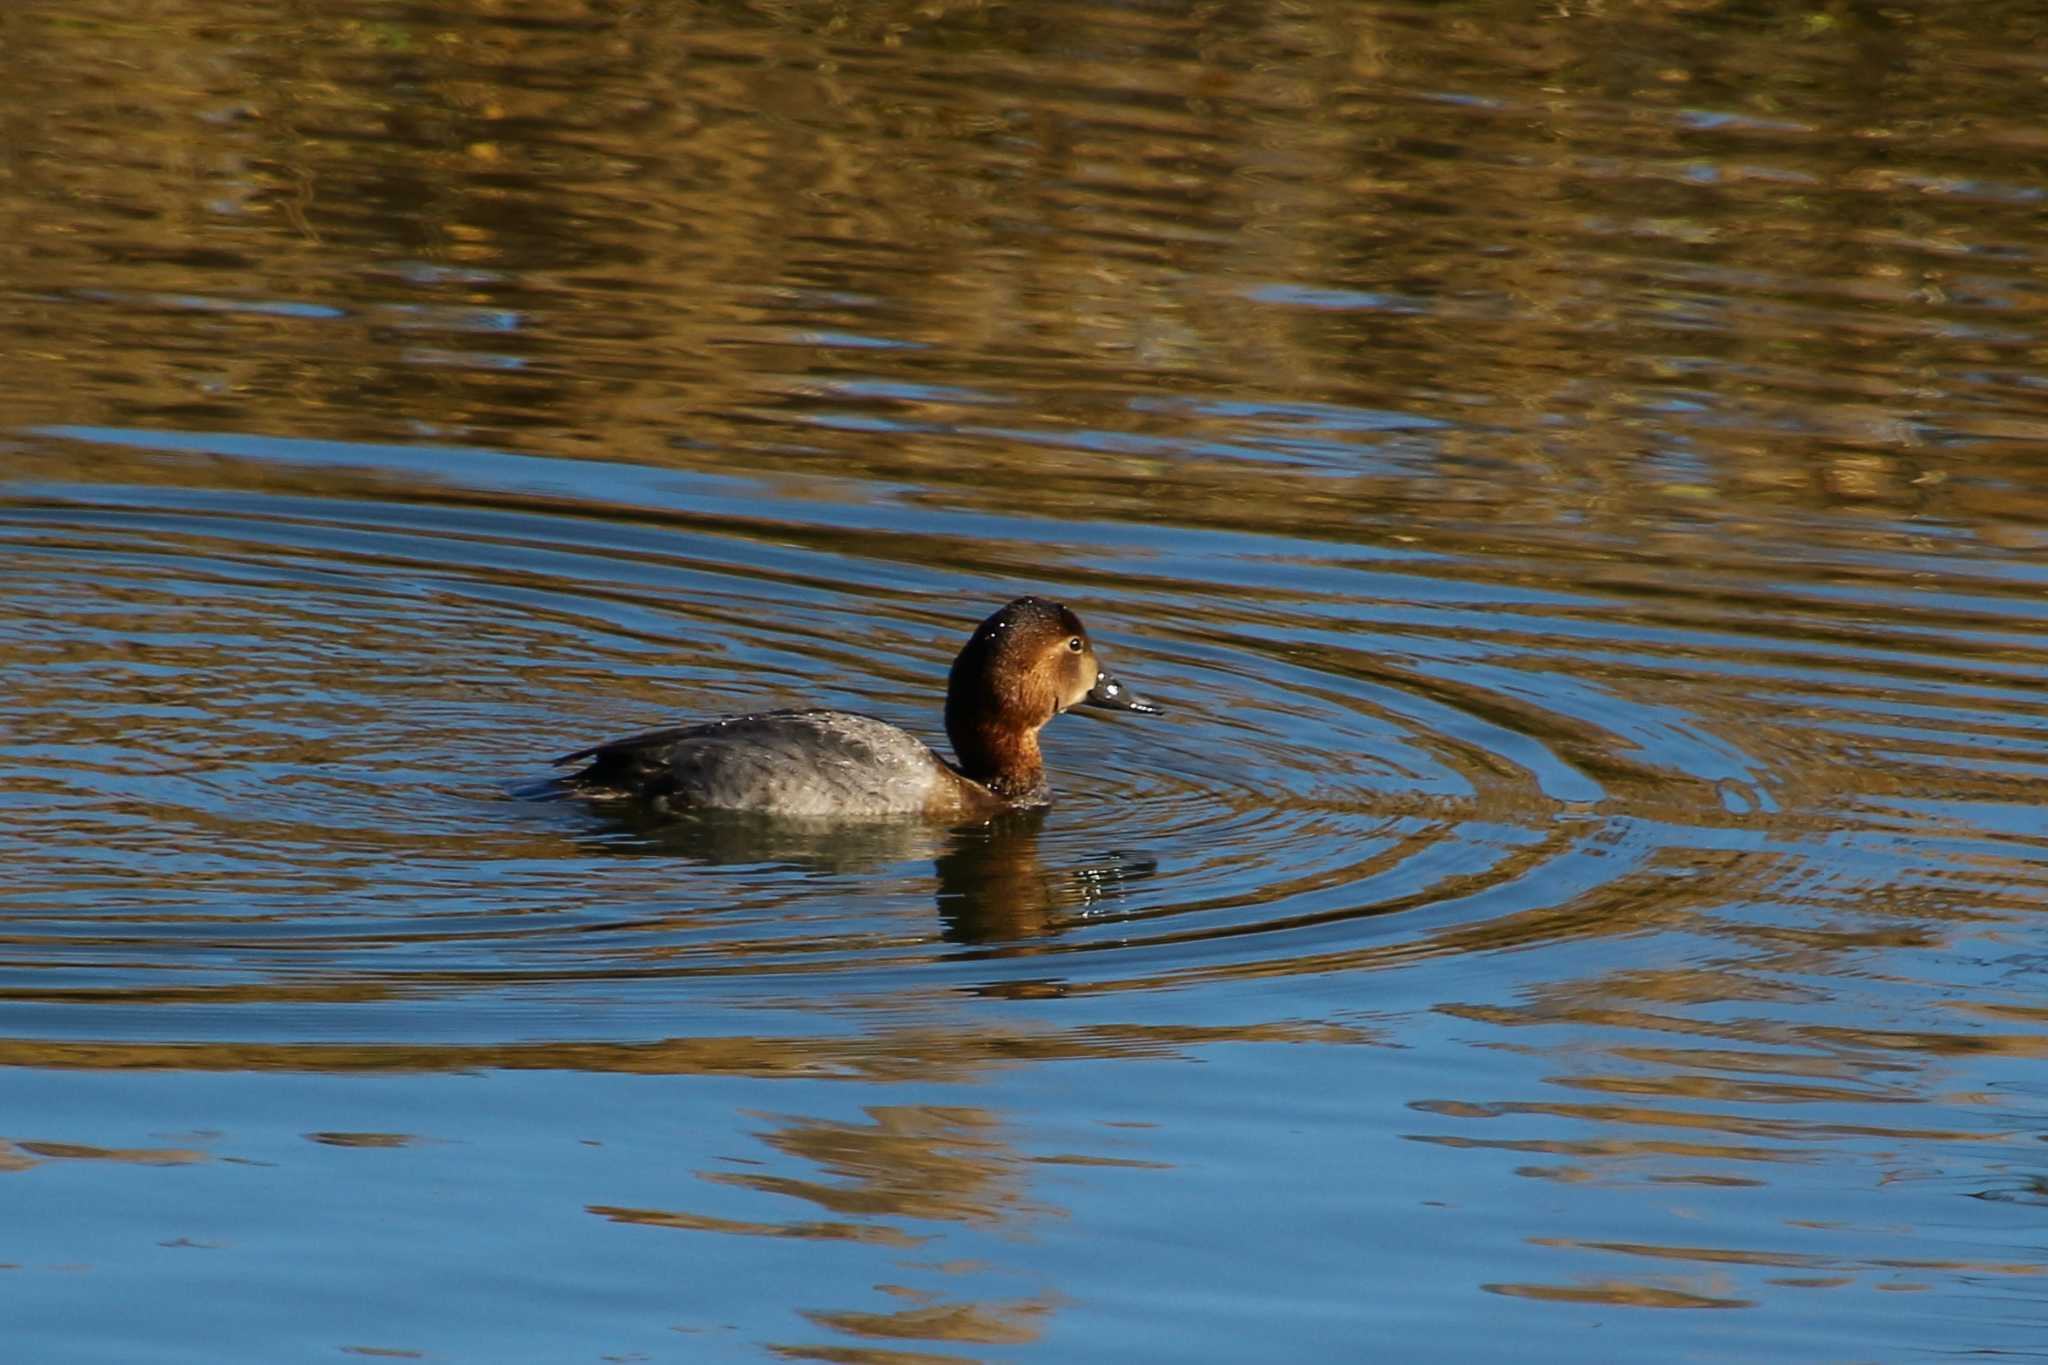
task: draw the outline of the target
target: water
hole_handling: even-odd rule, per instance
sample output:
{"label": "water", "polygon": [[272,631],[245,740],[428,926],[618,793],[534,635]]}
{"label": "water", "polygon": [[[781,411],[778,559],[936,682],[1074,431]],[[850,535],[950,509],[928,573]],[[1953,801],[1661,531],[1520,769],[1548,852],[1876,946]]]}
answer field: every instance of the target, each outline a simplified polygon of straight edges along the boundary
{"label": "water", "polygon": [[[0,867],[0,1040],[8,1357],[36,1361],[251,1361],[1499,1359],[1899,1361],[2043,1354],[2048,858],[2048,536],[2042,20],[2023,5],[1867,11],[901,6],[818,12],[634,6],[28,4],[0,18]],[[853,706],[936,738],[945,667],[974,621],[1024,590],[1073,604],[1111,667],[1167,715],[1064,717],[1046,733],[1056,808],[978,828],[644,825],[525,794],[567,750],[675,719],[798,702]]]}

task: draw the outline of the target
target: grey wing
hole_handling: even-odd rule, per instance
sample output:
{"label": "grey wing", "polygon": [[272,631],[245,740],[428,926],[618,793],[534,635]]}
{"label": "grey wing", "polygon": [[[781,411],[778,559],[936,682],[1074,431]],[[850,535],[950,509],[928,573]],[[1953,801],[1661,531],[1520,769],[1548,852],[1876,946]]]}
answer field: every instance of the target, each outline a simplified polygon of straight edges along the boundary
{"label": "grey wing", "polygon": [[620,794],[704,807],[769,811],[800,815],[880,814],[921,811],[945,768],[929,747],[895,726],[851,713],[827,711],[784,711],[649,732],[563,756],[562,763],[591,759],[589,766],[568,778],[569,784],[594,794]]}

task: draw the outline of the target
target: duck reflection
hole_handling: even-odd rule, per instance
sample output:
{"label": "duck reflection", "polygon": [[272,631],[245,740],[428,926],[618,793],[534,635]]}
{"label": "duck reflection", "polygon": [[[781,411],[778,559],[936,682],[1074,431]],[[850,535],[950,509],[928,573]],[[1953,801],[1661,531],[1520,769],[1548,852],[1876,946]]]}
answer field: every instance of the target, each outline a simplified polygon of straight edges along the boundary
{"label": "duck reflection", "polygon": [[965,944],[1022,941],[1049,935],[1077,916],[1102,908],[1123,894],[1125,883],[1154,875],[1157,860],[1112,850],[1092,856],[1084,865],[1047,867],[1041,856],[1039,835],[1048,812],[1042,808],[1015,812],[980,825],[950,831],[950,846],[935,858],[936,900],[947,940]]}
{"label": "duck reflection", "polygon": [[673,856],[709,866],[784,866],[830,874],[878,873],[891,866],[930,858],[935,872],[935,900],[946,941],[978,945],[1027,941],[1058,933],[1077,917],[1113,906],[1130,883],[1156,874],[1156,858],[1114,850],[1091,853],[1078,862],[1046,863],[1040,839],[1049,811],[1043,807],[1009,812],[982,823],[946,829],[918,819],[851,822],[795,819],[748,812],[662,812],[627,805],[607,808],[595,842],[608,853]]}
{"label": "duck reflection", "polygon": [[946,830],[915,819],[840,821],[779,816],[755,812],[706,810],[671,813],[636,802],[592,808],[601,821],[585,840],[615,854],[668,856],[710,866],[788,867],[816,873],[855,874],[878,872],[891,865],[938,855],[946,844]]}

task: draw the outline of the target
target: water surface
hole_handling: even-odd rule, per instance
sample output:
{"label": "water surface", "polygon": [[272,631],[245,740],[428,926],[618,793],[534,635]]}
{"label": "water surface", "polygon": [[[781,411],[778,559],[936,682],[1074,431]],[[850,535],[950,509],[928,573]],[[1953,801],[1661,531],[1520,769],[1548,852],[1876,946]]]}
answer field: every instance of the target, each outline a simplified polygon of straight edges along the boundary
{"label": "water surface", "polygon": [[[2043,21],[2025,6],[1801,13],[1760,7],[886,7],[804,13],[700,6],[29,4],[1,20],[0,301],[0,1007],[9,1343],[35,1361],[1009,1360],[1498,1359],[1887,1360],[2040,1352],[2044,1278],[2048,669]],[[1048,814],[961,828],[638,822],[526,794],[561,752],[668,721],[785,704],[847,705],[937,738],[945,667],[975,620],[1026,590],[1066,600],[1159,718],[1071,714],[1046,732],[1059,802]]]}

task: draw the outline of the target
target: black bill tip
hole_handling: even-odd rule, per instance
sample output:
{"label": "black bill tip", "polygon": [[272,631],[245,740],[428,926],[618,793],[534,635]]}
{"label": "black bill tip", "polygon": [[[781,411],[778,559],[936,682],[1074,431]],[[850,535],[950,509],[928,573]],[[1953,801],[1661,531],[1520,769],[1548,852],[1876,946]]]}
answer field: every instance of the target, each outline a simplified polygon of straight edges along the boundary
{"label": "black bill tip", "polygon": [[1083,700],[1083,704],[1099,708],[1149,714],[1162,714],[1162,708],[1138,697],[1111,675],[1104,673],[1099,676],[1095,685]]}

